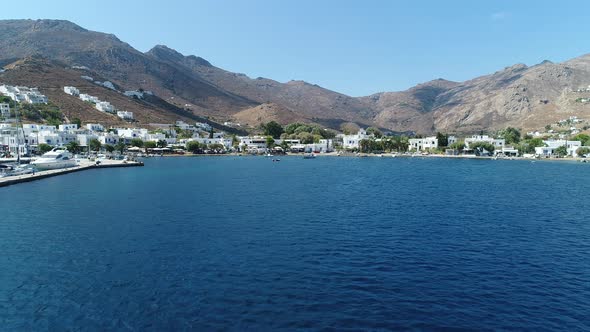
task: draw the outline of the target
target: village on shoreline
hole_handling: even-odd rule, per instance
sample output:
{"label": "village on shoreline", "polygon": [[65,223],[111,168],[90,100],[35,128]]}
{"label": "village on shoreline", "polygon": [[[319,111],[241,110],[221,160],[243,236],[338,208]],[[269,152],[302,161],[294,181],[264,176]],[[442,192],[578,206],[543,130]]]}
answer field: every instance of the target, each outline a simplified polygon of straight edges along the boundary
{"label": "village on shoreline", "polygon": [[[294,123],[284,126],[274,121],[262,124],[249,135],[240,136],[215,129],[211,124],[199,122],[189,124],[180,120],[170,124],[150,124],[144,128],[133,125],[133,114],[125,111],[115,111],[109,103],[81,93],[76,87],[63,87],[64,93],[77,96],[90,103],[94,103],[96,109],[102,112],[112,113],[129,122],[130,126],[107,128],[99,123],[83,123],[78,119],[65,120],[60,114],[43,111],[43,106],[49,103],[48,99],[35,88],[1,85],[0,91],[3,95],[0,100],[0,160],[9,160],[17,156],[32,159],[49,151],[55,147],[63,147],[73,154],[90,155],[100,155],[107,158],[118,155],[131,154],[138,157],[158,156],[207,155],[267,155],[306,154],[332,156],[416,156],[470,158],[530,158],[584,160],[590,156],[590,136],[585,133],[589,128],[587,121],[572,116],[556,123],[547,125],[544,132],[529,132],[523,135],[516,128],[509,128],[487,135],[483,133],[461,137],[457,135],[439,133],[435,136],[403,135],[384,132],[377,128],[371,127],[364,129],[353,123],[343,123],[339,131],[320,127],[316,124]],[[27,119],[36,108],[40,108],[38,113],[45,116],[38,123],[22,123],[18,117]],[[141,94],[150,92],[127,91],[126,95],[131,98],[140,98]],[[240,126],[234,123],[225,123],[226,126]]]}

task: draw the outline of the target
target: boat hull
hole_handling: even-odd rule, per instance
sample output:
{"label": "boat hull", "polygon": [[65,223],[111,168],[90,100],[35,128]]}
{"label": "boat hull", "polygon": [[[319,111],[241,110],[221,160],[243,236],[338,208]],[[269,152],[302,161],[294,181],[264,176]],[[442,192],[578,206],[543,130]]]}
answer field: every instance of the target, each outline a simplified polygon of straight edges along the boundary
{"label": "boat hull", "polygon": [[68,160],[70,161],[50,162],[33,162],[32,165],[36,167],[39,170],[49,170],[67,168],[73,167],[77,165],[75,161],[76,160]]}

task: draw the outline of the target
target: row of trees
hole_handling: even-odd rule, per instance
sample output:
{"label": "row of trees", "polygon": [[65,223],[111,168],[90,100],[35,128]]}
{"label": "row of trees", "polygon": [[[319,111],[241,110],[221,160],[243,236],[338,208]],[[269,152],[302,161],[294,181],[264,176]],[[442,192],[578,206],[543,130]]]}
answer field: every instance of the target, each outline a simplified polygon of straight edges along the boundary
{"label": "row of trees", "polygon": [[396,151],[399,152],[404,152],[408,150],[409,146],[409,141],[408,137],[404,136],[388,136],[382,137],[379,141],[372,139],[364,139],[359,142],[359,148],[360,152],[367,153],[390,152]]}
{"label": "row of trees", "polygon": [[289,124],[284,127],[275,121],[271,121],[267,123],[261,124],[260,128],[264,136],[270,137],[273,139],[299,139],[302,144],[318,143],[320,139],[331,139],[336,137],[337,132],[333,130],[323,128],[317,125],[301,123],[293,123]]}

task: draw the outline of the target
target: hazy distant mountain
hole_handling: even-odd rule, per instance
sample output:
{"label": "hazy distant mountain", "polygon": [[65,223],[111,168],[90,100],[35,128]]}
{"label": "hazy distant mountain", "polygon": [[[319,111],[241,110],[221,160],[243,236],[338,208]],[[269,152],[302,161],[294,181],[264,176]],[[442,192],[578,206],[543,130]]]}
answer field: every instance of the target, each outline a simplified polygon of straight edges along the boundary
{"label": "hazy distant mountain", "polygon": [[[463,82],[452,82],[440,79],[421,84],[405,91],[379,93],[366,97],[354,98],[301,81],[282,83],[266,78],[251,79],[245,75],[226,71],[197,56],[185,56],[160,44],[144,54],[112,35],[89,31],[67,21],[49,20],[0,20],[0,64],[6,65],[20,60],[20,65],[0,75],[0,82],[36,85],[68,113],[98,120],[105,115],[78,111],[89,107],[67,99],[57,92],[65,85],[85,84],[97,94],[106,93],[116,106],[136,112],[141,122],[170,121],[176,118],[188,119],[206,116],[219,122],[227,120],[243,121],[254,125],[266,119],[274,119],[281,122],[306,121],[337,127],[343,122],[353,121],[363,125],[374,125],[395,131],[415,131],[421,133],[440,131],[472,132],[489,129],[497,129],[510,125],[527,129],[539,128],[556,120],[572,115],[589,118],[590,105],[574,102],[578,97],[588,97],[588,94],[573,92],[577,87],[590,85],[590,54],[557,65],[547,61],[532,67],[519,64],[486,76]],[[112,82],[122,90],[144,89],[153,91],[156,95],[152,100],[137,101],[81,80],[80,76],[86,74]],[[84,66],[89,69],[72,69],[71,66]]]}

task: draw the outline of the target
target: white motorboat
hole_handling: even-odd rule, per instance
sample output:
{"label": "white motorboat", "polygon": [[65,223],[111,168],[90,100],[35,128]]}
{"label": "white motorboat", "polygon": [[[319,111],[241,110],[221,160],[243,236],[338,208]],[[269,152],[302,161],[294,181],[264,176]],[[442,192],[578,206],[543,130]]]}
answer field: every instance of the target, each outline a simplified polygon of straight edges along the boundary
{"label": "white motorboat", "polygon": [[30,163],[34,166],[40,170],[46,170],[67,168],[76,166],[77,162],[72,154],[63,148],[55,148],[50,151],[44,154],[39,158]]}

